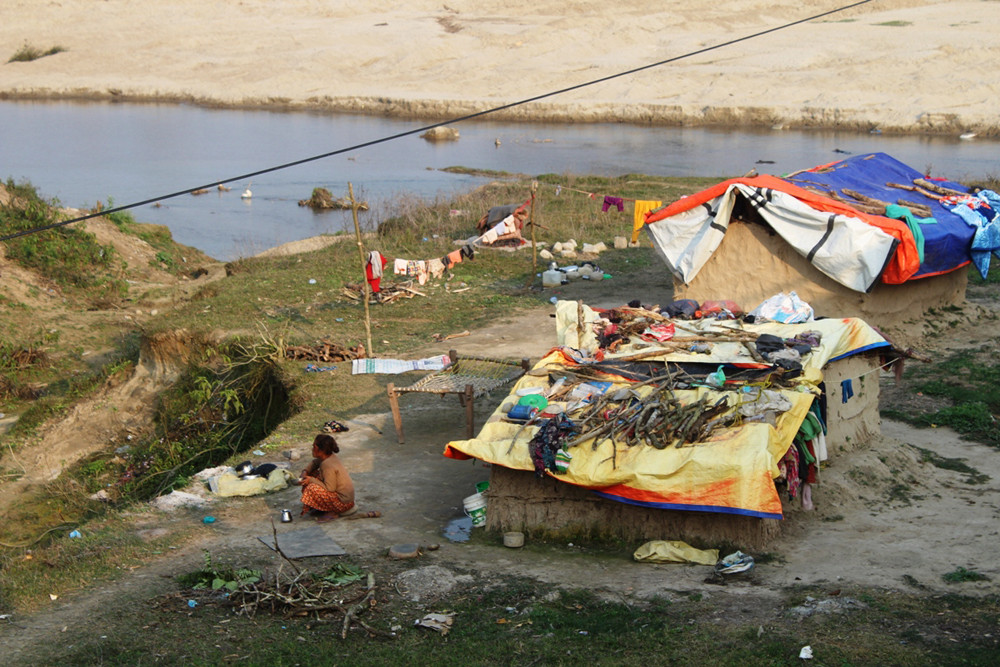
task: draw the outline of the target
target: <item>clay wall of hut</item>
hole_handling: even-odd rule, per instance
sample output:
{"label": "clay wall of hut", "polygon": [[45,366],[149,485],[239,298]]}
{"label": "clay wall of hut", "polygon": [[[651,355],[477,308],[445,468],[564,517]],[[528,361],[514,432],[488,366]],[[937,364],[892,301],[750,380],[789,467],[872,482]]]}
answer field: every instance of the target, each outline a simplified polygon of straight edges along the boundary
{"label": "clay wall of hut", "polygon": [[882,331],[897,345],[904,347],[913,344],[908,333],[929,308],[963,304],[969,273],[963,269],[898,285],[879,283],[868,293],[860,293],[843,286],[821,272],[766,225],[733,219],[721,244],[690,283],[684,284],[675,279],[674,299],[688,298],[698,300],[732,299],[748,311],[775,294],[794,290],[800,298],[812,306],[817,316],[858,317]]}

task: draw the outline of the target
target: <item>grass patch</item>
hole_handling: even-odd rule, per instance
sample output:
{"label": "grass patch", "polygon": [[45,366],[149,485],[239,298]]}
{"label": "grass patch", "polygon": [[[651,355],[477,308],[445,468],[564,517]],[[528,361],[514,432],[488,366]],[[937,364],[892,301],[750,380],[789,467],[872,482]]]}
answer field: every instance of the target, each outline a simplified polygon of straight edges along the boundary
{"label": "grass patch", "polygon": [[[69,591],[81,590],[118,577],[136,567],[167,552],[171,546],[183,541],[191,531],[183,524],[145,540],[140,532],[146,519],[140,512],[130,515],[110,514],[89,522],[80,530],[81,538],[69,538],[68,534],[74,527],[73,523],[64,525],[58,530],[31,540],[25,547],[0,549],[0,611],[9,612],[15,610],[29,612],[51,604],[50,594],[61,596]],[[198,525],[189,519],[186,525]]]}
{"label": "grass patch", "polygon": [[[151,600],[145,599],[102,609],[92,619],[99,631],[75,634],[72,643],[43,647],[42,661],[58,658],[65,664],[217,664],[234,661],[273,665],[313,664],[319,654],[335,664],[382,665],[403,661],[439,665],[567,665],[584,663],[602,665],[642,665],[663,663],[684,666],[712,665],[771,665],[795,663],[800,647],[809,643],[822,664],[990,665],[996,655],[997,598],[974,599],[951,596],[929,599],[877,591],[856,591],[852,598],[868,602],[847,607],[832,621],[819,615],[805,619],[782,613],[781,603],[739,602],[723,612],[727,622],[719,623],[718,610],[697,593],[672,601],[659,597],[646,602],[608,601],[587,590],[554,590],[547,584],[511,577],[501,581],[462,586],[462,591],[427,605],[410,603],[396,595],[378,596],[380,601],[360,618],[386,636],[370,636],[356,625],[340,640],[340,616],[272,614],[259,610],[253,618],[237,614],[229,597],[216,592],[186,589]],[[428,611],[454,613],[454,625],[446,636],[413,625]],[[344,600],[360,599],[364,583],[342,586]],[[380,590],[389,589],[393,575],[380,566],[375,575]],[[371,564],[356,565],[371,572]]]}
{"label": "grass patch", "polygon": [[905,27],[913,25],[911,21],[895,20],[872,24],[877,26],[894,27]]}
{"label": "grass patch", "polygon": [[[124,264],[113,247],[99,244],[92,233],[69,227],[56,227],[44,232],[28,234],[6,241],[7,257],[24,267],[35,271],[63,287],[72,290],[90,304],[99,304],[120,300],[127,292],[128,288],[124,276]],[[10,204],[0,207],[0,233],[9,234],[57,224],[65,217],[57,210],[58,202],[43,200],[32,185],[23,183],[17,184],[9,179],[5,187],[11,195]]]}
{"label": "grass patch", "polygon": [[969,570],[960,566],[953,571],[942,575],[942,579],[949,583],[958,583],[974,581],[988,581],[989,577],[973,570]]}
{"label": "grass patch", "polygon": [[954,471],[966,475],[965,483],[970,485],[983,484],[990,480],[990,476],[982,473],[965,463],[965,459],[943,457],[934,452],[924,448],[916,447],[921,455],[921,462],[929,463],[934,466],[942,469]]}
{"label": "grass patch", "polygon": [[[137,222],[130,211],[126,210],[105,214],[105,218],[113,223],[120,231],[136,237],[144,241],[157,251],[154,259],[150,260],[150,264],[176,275],[187,272],[188,257],[201,261],[208,259],[200,251],[177,244],[173,239],[168,227],[164,226]],[[112,197],[108,197],[108,208],[114,208],[115,204]],[[93,211],[98,212],[104,208],[102,203],[98,202]]]}
{"label": "grass patch", "polygon": [[922,413],[900,406],[880,411],[883,416],[904,421],[922,427],[948,426],[967,438],[996,447],[1000,447],[1000,427],[993,413],[1000,411],[1000,365],[996,361],[996,355],[992,345],[985,345],[980,348],[960,351],[934,363],[919,365],[907,371],[909,391],[951,404],[932,412]]}
{"label": "grass patch", "polygon": [[451,166],[440,169],[442,171],[448,173],[480,177],[495,178],[523,178],[523,174],[513,174],[507,171],[486,169],[465,167],[461,166]]}
{"label": "grass patch", "polygon": [[53,46],[47,49],[43,49],[36,47],[25,41],[19,49],[9,58],[8,63],[15,62],[30,62],[48,56],[54,55],[68,50],[61,46]]}

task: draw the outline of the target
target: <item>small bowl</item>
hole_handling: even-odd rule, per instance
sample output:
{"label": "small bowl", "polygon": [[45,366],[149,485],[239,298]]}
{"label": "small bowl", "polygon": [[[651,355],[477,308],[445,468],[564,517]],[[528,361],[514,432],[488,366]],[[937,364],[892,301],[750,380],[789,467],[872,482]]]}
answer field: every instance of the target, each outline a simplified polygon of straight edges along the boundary
{"label": "small bowl", "polygon": [[524,546],[524,534],[521,532],[508,532],[503,534],[503,542],[504,546],[512,548],[518,548]]}

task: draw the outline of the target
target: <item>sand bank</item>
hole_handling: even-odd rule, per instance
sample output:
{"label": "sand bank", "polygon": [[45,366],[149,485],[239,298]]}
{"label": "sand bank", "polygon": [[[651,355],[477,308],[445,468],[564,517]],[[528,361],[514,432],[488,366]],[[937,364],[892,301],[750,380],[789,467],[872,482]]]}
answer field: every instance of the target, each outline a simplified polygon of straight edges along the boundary
{"label": "sand bank", "polygon": [[[477,112],[673,58],[842,6],[832,0],[722,0],[718,2],[627,0],[615,3],[539,0],[466,0],[357,3],[310,0],[165,0],[153,4],[136,0],[7,0],[0,25],[0,58],[10,58],[25,42],[38,48],[63,47],[65,52],[32,61],[0,65],[0,98],[187,102],[211,106],[307,109],[443,119]],[[1000,123],[995,110],[1000,84],[995,64],[1000,61],[1000,1],[875,0],[860,7],[502,112],[504,119],[773,127],[877,129],[888,132],[957,134],[972,130],[983,136],[1000,136]]]}

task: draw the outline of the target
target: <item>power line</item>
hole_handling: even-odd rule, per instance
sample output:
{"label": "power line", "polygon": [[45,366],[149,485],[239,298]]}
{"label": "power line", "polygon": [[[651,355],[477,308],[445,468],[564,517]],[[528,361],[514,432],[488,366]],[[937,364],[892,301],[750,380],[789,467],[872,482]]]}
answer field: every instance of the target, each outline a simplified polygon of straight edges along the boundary
{"label": "power line", "polygon": [[402,138],[443,126],[459,123],[569,92],[672,63],[766,35],[866,4],[874,0],[860,0],[860,1],[778,26],[716,44],[666,59],[564,88],[544,93],[506,104],[358,144],[224,179],[132,203],[113,207],[61,222],[25,230],[0,237],[0,242],[118,212],[191,193],[196,190],[209,188],[232,182],[247,180],[254,177]]}

